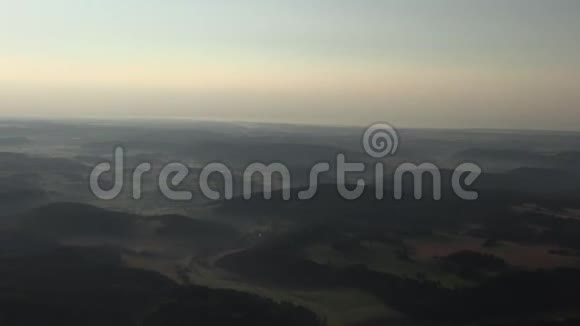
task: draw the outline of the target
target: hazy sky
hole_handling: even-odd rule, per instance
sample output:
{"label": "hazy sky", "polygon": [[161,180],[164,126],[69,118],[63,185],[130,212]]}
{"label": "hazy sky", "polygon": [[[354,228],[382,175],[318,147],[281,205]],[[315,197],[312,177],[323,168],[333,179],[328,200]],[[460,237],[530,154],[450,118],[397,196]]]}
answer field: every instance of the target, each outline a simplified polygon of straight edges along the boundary
{"label": "hazy sky", "polygon": [[580,130],[580,1],[576,0],[374,0],[266,0],[262,1],[188,0],[0,0],[0,115],[85,116],[110,117],[175,117],[320,123],[367,124],[376,121],[387,121],[399,126],[569,129]]}

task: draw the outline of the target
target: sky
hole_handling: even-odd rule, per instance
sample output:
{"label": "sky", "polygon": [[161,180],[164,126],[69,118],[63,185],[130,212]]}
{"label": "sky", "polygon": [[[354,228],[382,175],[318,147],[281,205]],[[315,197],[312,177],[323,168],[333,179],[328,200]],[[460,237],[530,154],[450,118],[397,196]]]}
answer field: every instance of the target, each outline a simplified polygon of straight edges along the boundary
{"label": "sky", "polygon": [[580,1],[574,0],[316,0],[248,0],[242,1],[220,0],[84,0],[0,0],[0,116],[90,117],[109,118],[176,118],[297,123],[361,125],[382,121],[405,127],[453,128],[490,128],[580,130]]}

